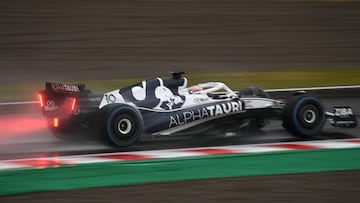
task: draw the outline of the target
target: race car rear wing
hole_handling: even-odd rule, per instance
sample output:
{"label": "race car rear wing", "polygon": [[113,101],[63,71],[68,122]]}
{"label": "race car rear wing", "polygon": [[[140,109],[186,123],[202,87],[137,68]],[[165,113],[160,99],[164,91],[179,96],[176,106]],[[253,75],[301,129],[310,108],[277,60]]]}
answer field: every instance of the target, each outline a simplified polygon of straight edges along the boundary
{"label": "race car rear wing", "polygon": [[68,84],[56,83],[46,82],[45,85],[45,91],[56,92],[66,93],[73,94],[78,94],[84,91],[85,89],[85,85],[83,84],[72,85]]}
{"label": "race car rear wing", "polygon": [[78,106],[79,98],[87,95],[88,90],[85,90],[85,84],[79,84],[75,85],[69,84],[55,83],[45,82],[45,90],[38,92],[39,102],[41,107],[43,111],[43,114],[49,117],[59,118],[64,117],[68,117],[78,113]]}

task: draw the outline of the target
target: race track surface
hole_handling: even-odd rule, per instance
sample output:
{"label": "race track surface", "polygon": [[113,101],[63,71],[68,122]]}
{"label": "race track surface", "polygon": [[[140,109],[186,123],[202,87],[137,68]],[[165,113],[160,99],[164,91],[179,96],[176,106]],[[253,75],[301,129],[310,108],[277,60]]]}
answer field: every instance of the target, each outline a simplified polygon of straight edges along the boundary
{"label": "race track surface", "polygon": [[[88,154],[112,152],[133,151],[185,148],[249,144],[285,142],[299,141],[306,139],[295,137],[284,130],[281,125],[281,121],[270,121],[270,124],[261,130],[247,130],[239,133],[233,136],[226,136],[227,131],[219,128],[219,132],[214,132],[204,135],[164,136],[156,137],[144,136],[136,143],[133,146],[125,148],[116,148],[92,139],[85,137],[68,141],[61,140],[53,136],[47,129],[45,120],[41,113],[40,108],[36,105],[26,105],[22,107],[28,110],[19,111],[15,108],[11,110],[4,108],[0,116],[1,123],[0,128],[1,132],[0,141],[0,159],[31,158],[35,157],[67,155]],[[359,127],[353,128],[334,128],[328,122],[325,126],[324,133],[313,140],[334,139],[360,138]],[[335,98],[337,99],[324,98],[324,104],[330,112],[334,106],[343,105],[350,105],[360,121],[360,101],[359,97],[351,97],[349,98]],[[24,127],[19,129],[19,125]]]}

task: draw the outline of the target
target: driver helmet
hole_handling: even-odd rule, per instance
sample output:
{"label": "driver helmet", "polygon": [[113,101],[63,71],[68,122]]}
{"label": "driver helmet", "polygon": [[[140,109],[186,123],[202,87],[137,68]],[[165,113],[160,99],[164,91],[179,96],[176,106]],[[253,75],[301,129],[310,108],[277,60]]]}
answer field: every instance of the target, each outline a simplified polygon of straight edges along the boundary
{"label": "driver helmet", "polygon": [[192,93],[190,94],[194,93],[199,92],[203,90],[204,89],[198,86],[191,86],[193,87],[189,87],[189,93]]}

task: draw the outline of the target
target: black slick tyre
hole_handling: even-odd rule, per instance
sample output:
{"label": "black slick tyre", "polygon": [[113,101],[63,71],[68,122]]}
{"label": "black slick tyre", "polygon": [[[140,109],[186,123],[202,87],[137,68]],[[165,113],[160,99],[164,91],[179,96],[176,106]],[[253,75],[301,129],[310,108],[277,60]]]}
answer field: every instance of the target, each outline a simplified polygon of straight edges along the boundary
{"label": "black slick tyre", "polygon": [[298,95],[300,96],[295,96],[289,99],[285,106],[283,110],[283,127],[289,132],[294,135],[299,137],[310,138],[316,136],[320,134],[326,119],[324,107],[322,103],[316,98],[312,96],[306,95]]}
{"label": "black slick tyre", "polygon": [[137,141],[141,135],[143,130],[143,123],[141,114],[134,108],[130,106],[121,104],[119,105],[113,105],[106,107],[105,126],[105,131],[109,141],[113,145],[120,147],[126,147],[131,145]]}

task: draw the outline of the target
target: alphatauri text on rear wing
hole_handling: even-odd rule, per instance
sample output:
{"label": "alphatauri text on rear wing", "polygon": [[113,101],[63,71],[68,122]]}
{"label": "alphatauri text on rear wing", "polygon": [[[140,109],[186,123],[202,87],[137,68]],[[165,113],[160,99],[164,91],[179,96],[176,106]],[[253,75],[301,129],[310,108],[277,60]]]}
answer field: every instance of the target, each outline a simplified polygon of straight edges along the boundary
{"label": "alphatauri text on rear wing", "polygon": [[56,92],[68,93],[72,93],[77,94],[75,93],[80,93],[85,90],[85,86],[84,84],[80,84],[74,85],[70,84],[56,83],[46,82],[45,84],[46,90]]}

